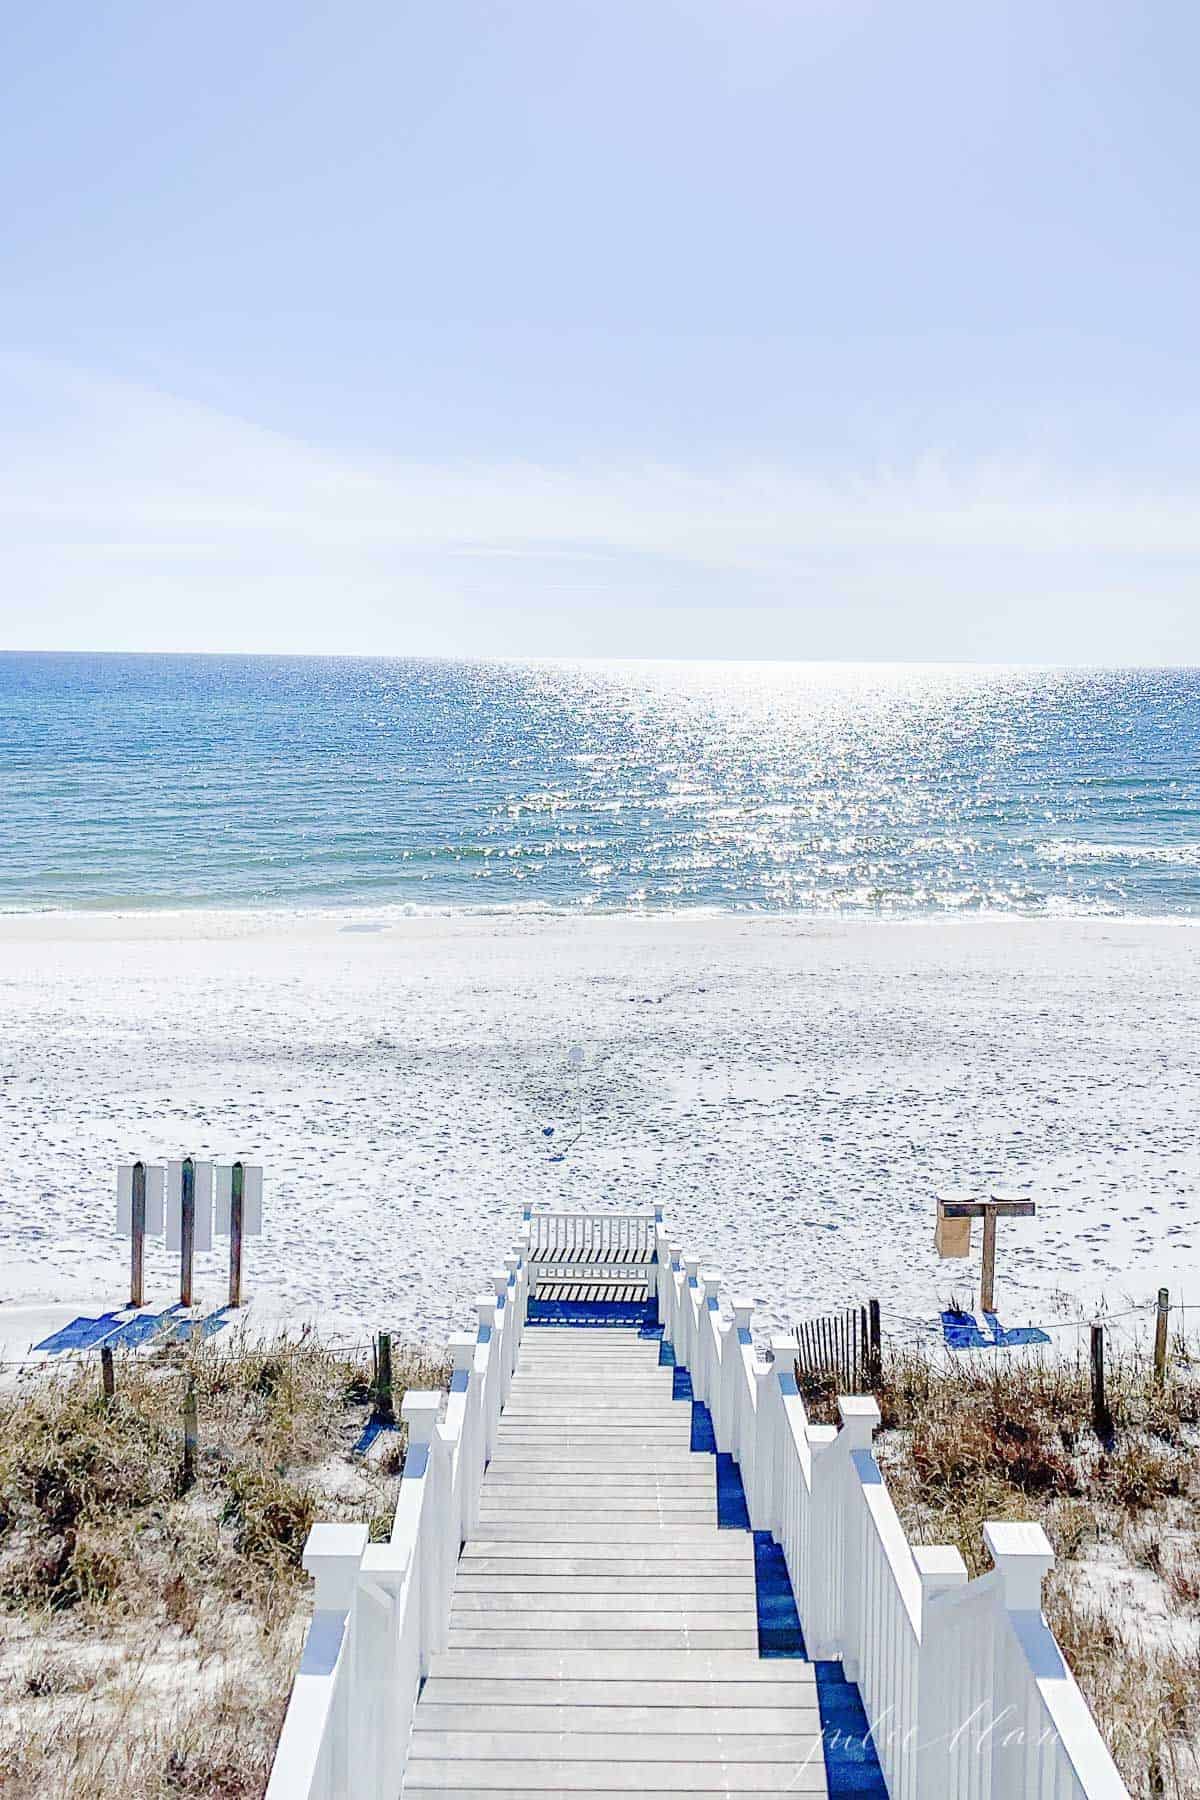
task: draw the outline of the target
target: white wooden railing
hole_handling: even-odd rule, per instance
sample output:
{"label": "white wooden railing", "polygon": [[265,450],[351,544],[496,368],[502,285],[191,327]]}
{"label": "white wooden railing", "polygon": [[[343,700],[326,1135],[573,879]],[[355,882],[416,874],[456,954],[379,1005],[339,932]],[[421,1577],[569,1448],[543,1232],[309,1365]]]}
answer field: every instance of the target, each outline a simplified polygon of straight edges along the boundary
{"label": "white wooden railing", "polygon": [[[759,1356],[751,1335],[752,1303],[735,1298],[722,1313],[721,1278],[673,1241],[656,1208],[649,1289],[677,1363],[689,1368],[694,1396],[709,1405],[718,1449],[732,1454],[740,1468],[752,1529],[769,1531],[782,1546],[810,1658],[842,1660],[846,1677],[858,1683],[891,1800],[1130,1800],[1117,1770],[1040,1610],[1041,1583],[1054,1558],[1040,1526],[1001,1522],[983,1528],[994,1570],[971,1582],[956,1548],[910,1546],[870,1448],[881,1414],[871,1396],[839,1399],[840,1427],[810,1425],[795,1379],[793,1338],[774,1338],[770,1357]],[[268,1786],[266,1800],[398,1800],[419,1684],[446,1638],[457,1556],[477,1526],[480,1486],[515,1370],[530,1292],[529,1219],[513,1254],[477,1307],[478,1327],[451,1340],[453,1375],[449,1394],[408,1392],[401,1406],[410,1436],[390,1541],[369,1545],[365,1526],[324,1524],[313,1527],[303,1557],[316,1582],[313,1615]]]}
{"label": "white wooden railing", "polygon": [[495,1291],[477,1300],[477,1330],[451,1339],[453,1371],[449,1393],[408,1391],[400,1405],[409,1438],[390,1541],[369,1544],[366,1525],[318,1524],[311,1530],[302,1560],[315,1579],[314,1611],[268,1784],[266,1800],[395,1800],[400,1792],[417,1693],[433,1657],[446,1643],[454,1575],[460,1548],[477,1526],[482,1473],[494,1449],[499,1421],[515,1369],[528,1298],[527,1241],[523,1238],[493,1281]]}
{"label": "white wooden railing", "polygon": [[724,1318],[720,1302],[721,1277],[673,1241],[659,1211],[656,1227],[658,1317],[678,1362],[689,1367],[694,1397],[709,1405],[718,1450],[732,1454],[740,1467],[752,1529],[769,1531],[783,1549],[810,1658],[842,1660],[845,1676],[858,1684],[890,1800],[1129,1800],[1127,1790],[1041,1612],[1041,1581],[1055,1559],[1043,1530],[1036,1524],[997,1522],[983,1527],[994,1570],[972,1582],[955,1547],[911,1547],[870,1448],[881,1412],[871,1396],[839,1399],[840,1428],[810,1425],[795,1377],[795,1344],[789,1335],[772,1340],[772,1360],[758,1356],[751,1334],[752,1303],[734,1297]]}

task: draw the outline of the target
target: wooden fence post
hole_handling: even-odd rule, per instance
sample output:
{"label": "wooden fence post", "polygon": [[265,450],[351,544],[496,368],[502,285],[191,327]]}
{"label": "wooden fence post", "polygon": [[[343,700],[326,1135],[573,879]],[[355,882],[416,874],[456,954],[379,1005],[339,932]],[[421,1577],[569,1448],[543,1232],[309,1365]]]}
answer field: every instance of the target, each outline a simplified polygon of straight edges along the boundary
{"label": "wooden fence post", "polygon": [[105,1405],[110,1404],[115,1394],[115,1377],[113,1355],[112,1348],[105,1346],[101,1346],[101,1380],[102,1400]]}
{"label": "wooden fence post", "polygon": [[392,1382],[391,1334],[381,1333],[378,1337],[378,1352],[376,1390],[374,1413],[375,1418],[387,1424],[393,1424],[395,1418]]}
{"label": "wooden fence post", "polygon": [[870,1353],[870,1384],[873,1389],[882,1384],[882,1358],[880,1302],[876,1299],[871,1299],[868,1303],[868,1318]]}
{"label": "wooden fence post", "polygon": [[181,1174],[181,1253],[180,1302],[182,1307],[191,1307],[193,1298],[193,1272],[195,1233],[195,1164],[190,1156],[183,1160]]}
{"label": "wooden fence post", "polygon": [[189,1381],[183,1405],[183,1417],[184,1437],[181,1488],[186,1493],[194,1484],[195,1480],[198,1440],[198,1409],[194,1382]]}
{"label": "wooden fence post", "polygon": [[1160,1288],[1157,1295],[1154,1352],[1154,1376],[1156,1384],[1161,1388],[1165,1384],[1169,1311],[1169,1291],[1165,1288]]}
{"label": "wooden fence post", "polygon": [[1112,1421],[1106,1404],[1104,1357],[1104,1329],[1102,1321],[1096,1320],[1091,1325],[1090,1354],[1092,1420],[1097,1436],[1104,1439],[1111,1435]]}
{"label": "wooden fence post", "polygon": [[230,1199],[230,1249],[229,1306],[234,1309],[241,1305],[242,1259],[244,1203],[244,1165],[240,1159],[232,1164]]}
{"label": "wooden fence post", "polygon": [[144,1162],[138,1161],[133,1164],[131,1191],[131,1224],[130,1307],[141,1307],[144,1303],[144,1249],[146,1218],[146,1174]]}

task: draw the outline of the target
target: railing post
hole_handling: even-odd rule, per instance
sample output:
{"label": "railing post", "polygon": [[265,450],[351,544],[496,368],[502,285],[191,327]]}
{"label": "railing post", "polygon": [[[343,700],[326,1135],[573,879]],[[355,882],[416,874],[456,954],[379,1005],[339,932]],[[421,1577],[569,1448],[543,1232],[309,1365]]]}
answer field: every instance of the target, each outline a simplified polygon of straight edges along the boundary
{"label": "railing post", "polygon": [[[1044,1528],[1033,1522],[987,1521],[983,1528],[984,1542],[994,1562],[998,1576],[1000,1606],[1011,1618],[1006,1622],[992,1614],[994,1638],[990,1647],[992,1676],[992,1715],[985,1723],[985,1742],[991,1768],[990,1800],[1023,1800],[1025,1763],[1021,1740],[1014,1746],[1012,1733],[1021,1733],[1025,1725],[1023,1693],[1011,1691],[1008,1675],[1011,1662],[1006,1646],[1016,1619],[1011,1615],[1032,1614],[1042,1621],[1042,1581],[1056,1561]],[[1001,1638],[1001,1629],[1006,1623],[1010,1628]]]}
{"label": "railing post", "polygon": [[669,1264],[664,1271],[664,1259],[666,1252],[667,1233],[664,1221],[664,1207],[655,1202],[652,1236],[654,1251],[654,1264],[651,1273],[653,1281],[658,1323],[666,1329],[669,1322],[667,1282],[670,1273]]}
{"label": "railing post", "polygon": [[988,1521],[983,1526],[984,1541],[999,1574],[1004,1607],[1008,1612],[1027,1611],[1041,1612],[1041,1593],[1044,1576],[1054,1566],[1055,1556],[1045,1531],[1040,1525],[1032,1522]]}
{"label": "railing post", "polygon": [[842,1564],[842,1599],[841,1618],[837,1625],[846,1679],[857,1682],[860,1676],[862,1625],[861,1612],[862,1558],[862,1536],[865,1520],[854,1460],[855,1451],[871,1452],[874,1433],[880,1424],[881,1412],[875,1398],[840,1396],[838,1405],[845,1456],[842,1460],[844,1487],[840,1495],[833,1493],[829,1498],[842,1516],[833,1523],[839,1539]]}
{"label": "railing post", "polygon": [[479,1381],[474,1369],[477,1339],[468,1332],[452,1334],[448,1345],[452,1366],[450,1407],[460,1419],[459,1474],[459,1547],[470,1538],[477,1526],[482,1469],[482,1434],[479,1413]]}
{"label": "railing post", "polygon": [[682,1247],[676,1242],[668,1242],[669,1273],[666,1292],[667,1321],[663,1332],[675,1350],[677,1362],[687,1361],[682,1352],[682,1316],[681,1293],[683,1282]]}
{"label": "railing post", "polygon": [[[760,1407],[758,1455],[767,1465],[768,1508],[767,1525],[777,1542],[784,1542],[786,1526],[784,1509],[787,1490],[785,1467],[789,1424],[784,1396],[798,1396],[795,1379],[795,1339],[789,1334],[775,1334],[771,1340],[773,1360],[769,1370],[775,1389],[765,1415]],[[803,1607],[804,1597],[798,1582],[798,1571],[790,1570],[798,1608]]]}
{"label": "railing post", "polygon": [[683,1350],[683,1360],[693,1375],[693,1393],[695,1391],[698,1332],[698,1311],[701,1299],[699,1283],[700,1257],[685,1253],[682,1259],[685,1276],[682,1296]]}
{"label": "railing post", "polygon": [[408,1444],[401,1488],[420,1482],[424,1491],[410,1513],[412,1533],[410,1549],[419,1586],[418,1602],[420,1609],[419,1657],[421,1675],[428,1674],[430,1658],[437,1644],[439,1621],[441,1544],[436,1526],[437,1480],[435,1469],[433,1438],[441,1407],[442,1395],[435,1391],[409,1390],[402,1401],[401,1415],[408,1428]]}
{"label": "railing post", "polygon": [[355,1604],[353,1646],[354,1662],[352,1795],[358,1800],[392,1800],[395,1770],[403,1767],[409,1720],[416,1693],[415,1671],[406,1685],[403,1678],[399,1607],[410,1558],[408,1548],[389,1543],[367,1543],[362,1554]]}
{"label": "railing post", "polygon": [[774,1531],[773,1487],[774,1483],[774,1409],[771,1405],[771,1387],[775,1374],[773,1363],[759,1361],[756,1357],[752,1370],[755,1386],[754,1414],[750,1427],[753,1437],[753,1474],[752,1491],[747,1496],[752,1530]]}
{"label": "railing post", "polygon": [[302,1554],[302,1566],[315,1579],[314,1611],[348,1611],[352,1605],[359,1566],[368,1541],[368,1527],[361,1524],[317,1523],[311,1527]]}
{"label": "railing post", "polygon": [[461,1418],[452,1422],[436,1423],[431,1442],[431,1473],[433,1482],[426,1527],[432,1538],[431,1553],[436,1564],[435,1605],[431,1652],[440,1652],[447,1647],[452,1593],[457,1562],[461,1547],[460,1524],[460,1502],[453,1493],[454,1458],[460,1444]]}
{"label": "railing post", "polygon": [[515,1371],[518,1359],[520,1339],[524,1321],[519,1289],[519,1273],[521,1265],[519,1249],[503,1259],[507,1275],[506,1296],[506,1308],[512,1309],[508,1323],[509,1335],[509,1378]]}
{"label": "railing post", "polygon": [[341,1647],[339,1658],[346,1657],[341,1680],[337,1684],[330,1719],[326,1762],[331,1800],[348,1800],[351,1793],[352,1755],[351,1732],[358,1710],[352,1649],[356,1590],[362,1559],[368,1543],[368,1527],[360,1524],[317,1523],[310,1530],[302,1556],[302,1566],[315,1579],[314,1616],[309,1636],[340,1633]]}
{"label": "railing post", "polygon": [[740,1465],[744,1490],[749,1505],[753,1474],[754,1439],[752,1410],[757,1397],[752,1378],[753,1346],[751,1328],[753,1300],[736,1295],[731,1301],[732,1322],[725,1345],[724,1402],[729,1449]]}
{"label": "railing post", "polygon": [[917,1727],[915,1751],[917,1796],[950,1792],[950,1739],[962,1721],[951,1720],[948,1696],[956,1692],[957,1671],[948,1664],[946,1643],[941,1630],[941,1614],[930,1603],[944,1592],[965,1585],[969,1574],[961,1555],[954,1546],[922,1546],[912,1549],[921,1587],[921,1614],[915,1715]]}
{"label": "railing post", "polygon": [[484,1468],[491,1460],[495,1451],[500,1409],[500,1384],[497,1354],[496,1300],[493,1294],[479,1295],[475,1303],[478,1321],[476,1368],[482,1383],[482,1402],[481,1407]]}
{"label": "railing post", "polygon": [[701,1386],[696,1389],[696,1373],[692,1374],[694,1392],[708,1404],[713,1416],[714,1434],[717,1435],[720,1410],[720,1378],[722,1351],[720,1330],[719,1297],[722,1275],[717,1270],[700,1270],[699,1309],[697,1321],[699,1344],[696,1360]]}
{"label": "railing post", "polygon": [[496,1349],[500,1359],[498,1373],[499,1405],[502,1409],[508,1398],[512,1371],[513,1314],[508,1305],[508,1270],[493,1270],[490,1277],[495,1297],[495,1312],[494,1316]]}

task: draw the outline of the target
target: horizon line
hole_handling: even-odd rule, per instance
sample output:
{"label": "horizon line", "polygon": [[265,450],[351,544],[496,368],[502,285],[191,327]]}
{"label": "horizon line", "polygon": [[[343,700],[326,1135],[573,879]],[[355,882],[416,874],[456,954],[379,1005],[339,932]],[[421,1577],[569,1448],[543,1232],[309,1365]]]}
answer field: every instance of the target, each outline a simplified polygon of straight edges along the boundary
{"label": "horizon line", "polygon": [[72,647],[0,648],[0,658],[72,656],[161,658],[356,661],[397,661],[475,665],[504,664],[594,664],[629,663],[670,667],[680,664],[716,667],[794,666],[961,669],[978,669],[1116,673],[1133,670],[1200,674],[1200,662],[1078,662],[1051,660],[904,657],[648,656],[630,652],[603,654],[509,654],[427,653],[404,651],[354,651],[213,649],[209,650]]}

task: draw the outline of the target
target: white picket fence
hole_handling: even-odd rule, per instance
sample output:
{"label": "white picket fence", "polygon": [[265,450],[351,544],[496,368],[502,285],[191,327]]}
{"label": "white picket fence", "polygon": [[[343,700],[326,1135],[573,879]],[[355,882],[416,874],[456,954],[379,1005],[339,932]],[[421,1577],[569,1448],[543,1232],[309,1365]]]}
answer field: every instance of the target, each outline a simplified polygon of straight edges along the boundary
{"label": "white picket fence", "polygon": [[[717,1446],[739,1463],[752,1529],[769,1530],[783,1549],[810,1658],[842,1660],[847,1677],[858,1683],[891,1800],[1129,1800],[1128,1793],[1040,1610],[1040,1589],[1054,1556],[1040,1526],[1005,1522],[986,1525],[984,1535],[995,1569],[971,1582],[955,1548],[910,1546],[870,1449],[880,1410],[870,1396],[840,1399],[841,1428],[810,1425],[795,1379],[793,1339],[774,1339],[771,1359],[760,1356],[751,1335],[751,1303],[735,1299],[726,1318],[720,1305],[720,1277],[672,1242],[657,1210],[652,1285],[665,1338],[690,1371],[694,1396],[710,1408]],[[317,1525],[303,1558],[316,1579],[315,1609],[267,1791],[267,1800],[398,1800],[419,1682],[445,1641],[456,1558],[475,1527],[480,1485],[517,1360],[529,1300],[529,1225],[490,1295],[478,1301],[478,1331],[452,1340],[454,1375],[449,1396],[410,1392],[403,1402],[409,1445],[390,1543],[369,1545],[365,1526]]]}

